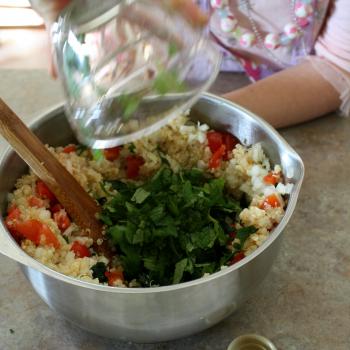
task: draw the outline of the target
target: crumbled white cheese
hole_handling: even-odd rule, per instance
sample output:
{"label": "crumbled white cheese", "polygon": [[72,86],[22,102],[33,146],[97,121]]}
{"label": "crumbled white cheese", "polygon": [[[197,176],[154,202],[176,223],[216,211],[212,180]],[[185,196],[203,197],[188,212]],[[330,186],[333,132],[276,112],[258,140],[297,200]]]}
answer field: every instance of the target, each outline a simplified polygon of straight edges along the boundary
{"label": "crumbled white cheese", "polygon": [[279,183],[276,188],[277,192],[278,192],[283,195],[288,194],[290,194],[292,190],[293,186],[293,184],[289,183],[285,185],[283,183]]}
{"label": "crumbled white cheese", "polygon": [[266,186],[264,189],[264,194],[266,197],[272,194],[275,194],[277,191],[275,187],[271,185],[270,186]]}

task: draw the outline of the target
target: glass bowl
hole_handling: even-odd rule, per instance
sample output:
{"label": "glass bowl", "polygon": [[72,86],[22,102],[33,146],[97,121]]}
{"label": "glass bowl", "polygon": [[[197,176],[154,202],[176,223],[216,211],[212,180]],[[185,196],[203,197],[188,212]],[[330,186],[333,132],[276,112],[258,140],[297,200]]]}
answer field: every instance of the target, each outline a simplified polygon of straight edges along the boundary
{"label": "glass bowl", "polygon": [[220,63],[220,55],[214,44],[209,40],[203,28],[196,26],[179,10],[174,10],[167,1],[153,0],[107,0],[100,2],[89,0],[76,0],[71,3],[59,16],[52,30],[52,38],[54,45],[59,76],[63,84],[67,99],[66,110],[69,121],[79,141],[93,148],[107,148],[134,141],[155,131],[175,117],[189,109],[198,99],[201,93],[207,90],[218,74]]}

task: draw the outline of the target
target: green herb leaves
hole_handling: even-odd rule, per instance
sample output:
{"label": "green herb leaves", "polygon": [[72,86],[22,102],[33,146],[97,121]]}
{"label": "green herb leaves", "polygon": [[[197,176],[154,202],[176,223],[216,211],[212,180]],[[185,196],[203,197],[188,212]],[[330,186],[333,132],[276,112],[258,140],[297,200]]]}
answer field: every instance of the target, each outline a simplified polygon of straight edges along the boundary
{"label": "green herb leaves", "polygon": [[235,235],[235,239],[239,239],[239,243],[237,242],[233,244],[233,248],[231,252],[228,252],[222,256],[221,260],[221,264],[224,265],[229,264],[229,265],[236,262],[235,259],[236,255],[244,254],[242,252],[242,250],[245,242],[251,234],[255,233],[258,230],[253,226],[249,226],[247,227],[243,227],[239,229]]}
{"label": "green herb leaves", "polygon": [[[150,92],[158,94],[162,96],[168,93],[178,93],[186,91],[186,84],[179,77],[178,72],[170,70],[167,70],[161,67],[159,67],[155,77],[150,83],[149,88],[141,91],[130,93],[124,93],[116,98],[117,105],[119,106],[120,111],[123,121],[127,121],[131,118],[137,113],[139,109],[142,110],[143,105],[144,101],[144,97]],[[176,50],[176,46],[169,46],[169,54],[175,54]]]}
{"label": "green herb leaves", "polygon": [[154,91],[155,91],[161,95],[163,95],[169,92],[181,92],[185,91],[185,87],[184,83],[179,80],[177,72],[163,70],[165,71],[159,71],[153,83],[153,87]]}
{"label": "green herb leaves", "polygon": [[188,263],[188,258],[185,258],[176,263],[175,268],[175,270],[173,278],[173,284],[176,284],[181,282],[184,273]]}
{"label": "green herb leaves", "polygon": [[177,46],[176,42],[170,42],[168,46],[168,53],[169,57],[173,57],[174,55],[178,53],[179,49],[178,44]]}
{"label": "green herb leaves", "polygon": [[93,160],[98,161],[100,161],[104,159],[104,157],[103,150],[99,149],[93,149],[91,150],[92,154]]}
{"label": "green herb leaves", "polygon": [[94,266],[91,267],[92,273],[93,278],[98,278],[100,283],[104,283],[108,282],[108,278],[105,275],[106,270],[107,272],[107,267],[105,263],[101,262],[97,262]]}
{"label": "green herb leaves", "polygon": [[123,94],[118,97],[118,102],[122,111],[123,119],[124,120],[128,120],[137,110],[142,100],[142,95],[132,94]]}
{"label": "green herb leaves", "polygon": [[257,230],[254,226],[250,226],[248,227],[244,227],[238,230],[237,233],[236,238],[240,240],[240,245],[242,248],[245,242],[249,236],[257,231]]}
{"label": "green herb leaves", "polygon": [[131,199],[131,201],[134,201],[138,204],[142,204],[145,200],[150,194],[151,193],[142,188],[138,188],[135,192]]}
{"label": "green herb leaves", "polygon": [[224,180],[208,178],[203,172],[197,169],[183,171],[175,174],[168,166],[164,166],[146,183],[137,189],[134,184],[116,181],[109,184],[119,192],[110,200],[104,204],[101,218],[109,227],[107,232],[116,247],[122,262],[126,279],[130,280],[136,279],[146,286],[153,285],[166,285],[185,281],[200,277],[207,272],[211,273],[221,268],[220,260],[227,251],[227,244],[229,237],[224,227],[233,222],[241,209],[238,202],[224,193]]}

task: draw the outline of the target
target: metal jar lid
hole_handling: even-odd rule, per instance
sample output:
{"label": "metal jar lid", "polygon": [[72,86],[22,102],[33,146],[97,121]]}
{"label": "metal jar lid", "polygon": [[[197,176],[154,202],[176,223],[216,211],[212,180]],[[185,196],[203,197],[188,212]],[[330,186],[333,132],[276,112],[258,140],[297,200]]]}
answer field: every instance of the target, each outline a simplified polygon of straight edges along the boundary
{"label": "metal jar lid", "polygon": [[268,339],[262,336],[254,334],[246,334],[248,335],[243,335],[236,338],[231,342],[227,349],[228,350],[277,350],[277,349],[272,342]]}

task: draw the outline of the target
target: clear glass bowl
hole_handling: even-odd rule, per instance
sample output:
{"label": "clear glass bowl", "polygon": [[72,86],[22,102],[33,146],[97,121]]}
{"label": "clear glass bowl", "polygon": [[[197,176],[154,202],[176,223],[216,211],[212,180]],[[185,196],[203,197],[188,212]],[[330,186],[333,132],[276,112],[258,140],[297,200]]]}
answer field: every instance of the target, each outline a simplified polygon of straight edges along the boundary
{"label": "clear glass bowl", "polygon": [[67,115],[79,141],[95,148],[107,148],[130,142],[153,132],[167,123],[173,118],[189,109],[197,100],[202,92],[208,88],[218,74],[220,63],[220,55],[215,46],[207,37],[204,30],[191,24],[181,12],[170,8],[167,1],[157,0],[105,0],[100,2],[89,0],[75,0],[61,14],[53,27],[52,38],[55,49],[59,76],[63,83],[67,98]]}

